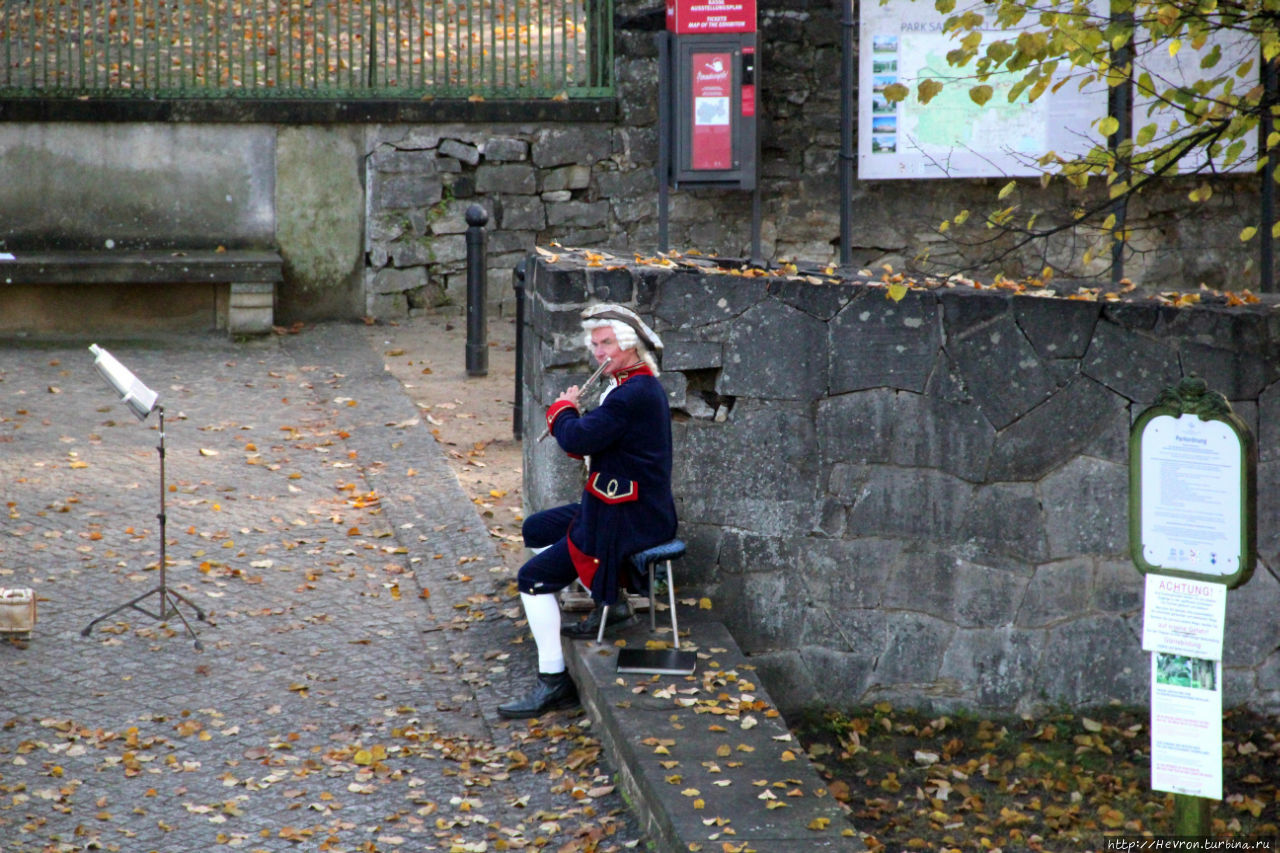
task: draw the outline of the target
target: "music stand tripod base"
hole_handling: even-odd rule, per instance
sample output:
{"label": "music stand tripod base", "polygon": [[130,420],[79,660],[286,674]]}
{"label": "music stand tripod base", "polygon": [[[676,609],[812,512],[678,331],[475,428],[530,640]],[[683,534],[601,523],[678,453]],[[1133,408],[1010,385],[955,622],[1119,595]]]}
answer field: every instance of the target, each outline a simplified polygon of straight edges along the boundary
{"label": "music stand tripod base", "polygon": [[[169,589],[162,584],[94,619],[80,632],[82,636],[89,637],[93,628],[99,623],[126,609],[134,609],[160,622],[166,622],[172,615],[176,615],[182,623],[187,633],[192,638],[195,650],[202,651],[203,645],[184,614],[177,608],[180,601],[192,608],[200,621],[208,622],[204,611],[184,596]],[[142,606],[141,602],[154,595],[160,596],[160,613],[155,613]]]}
{"label": "music stand tripod base", "polygon": [[[167,588],[166,579],[166,531],[167,519],[165,499],[165,434],[163,406],[155,406],[159,416],[159,442],[157,449],[159,457],[160,511],[156,516],[159,523],[160,545],[158,562],[160,574],[158,586],[94,619],[82,630],[81,635],[87,638],[96,624],[126,609],[134,609],[158,621],[165,622],[171,614],[178,616],[198,651],[203,650],[202,644],[185,616],[177,606],[182,602],[194,610],[198,619],[207,623],[206,615],[201,609],[183,595]],[[154,613],[141,606],[141,602],[153,595],[158,595],[160,599],[159,613]]]}

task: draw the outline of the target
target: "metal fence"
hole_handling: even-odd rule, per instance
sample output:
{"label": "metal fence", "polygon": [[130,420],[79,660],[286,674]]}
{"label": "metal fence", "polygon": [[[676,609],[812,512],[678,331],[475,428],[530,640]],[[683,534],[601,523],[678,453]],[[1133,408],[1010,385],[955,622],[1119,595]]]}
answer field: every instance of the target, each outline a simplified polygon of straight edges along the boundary
{"label": "metal fence", "polygon": [[525,98],[605,97],[613,94],[612,0],[119,0],[4,0],[0,6],[0,96],[68,97],[427,98],[492,97]]}

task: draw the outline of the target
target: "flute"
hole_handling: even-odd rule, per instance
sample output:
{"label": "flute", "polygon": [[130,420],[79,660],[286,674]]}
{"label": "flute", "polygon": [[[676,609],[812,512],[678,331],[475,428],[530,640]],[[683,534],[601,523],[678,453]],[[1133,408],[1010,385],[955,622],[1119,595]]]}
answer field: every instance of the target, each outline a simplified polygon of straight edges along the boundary
{"label": "flute", "polygon": [[[592,385],[598,381],[603,374],[606,368],[611,362],[612,358],[605,358],[595,371],[580,388],[579,393],[579,399],[581,400],[583,396]],[[548,425],[538,439],[539,443],[552,434]]]}

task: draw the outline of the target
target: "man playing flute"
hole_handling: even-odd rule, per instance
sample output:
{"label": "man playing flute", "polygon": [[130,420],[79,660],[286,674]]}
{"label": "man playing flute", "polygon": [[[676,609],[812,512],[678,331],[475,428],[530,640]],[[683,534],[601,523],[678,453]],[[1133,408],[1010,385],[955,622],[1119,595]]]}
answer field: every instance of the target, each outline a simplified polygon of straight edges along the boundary
{"label": "man playing flute", "polygon": [[595,637],[603,604],[609,606],[609,625],[632,618],[625,602],[619,603],[620,587],[632,585],[631,555],[676,537],[677,519],[671,487],[672,453],[670,414],[666,394],[657,378],[662,341],[633,311],[617,304],[600,304],[585,309],[582,321],[588,347],[597,365],[609,360],[604,372],[611,382],[598,407],[584,414],[579,407],[580,388],[572,385],[546,411],[547,428],[565,453],[588,460],[587,478],[580,501],[531,514],[522,527],[524,544],[535,552],[517,574],[520,596],[538,654],[538,678],[530,694],[497,707],[501,717],[526,718],[578,705],[577,690],[566,670],[561,643],[561,613],[556,593],[579,578],[590,591],[597,608],[584,622],[562,629],[570,637]]}

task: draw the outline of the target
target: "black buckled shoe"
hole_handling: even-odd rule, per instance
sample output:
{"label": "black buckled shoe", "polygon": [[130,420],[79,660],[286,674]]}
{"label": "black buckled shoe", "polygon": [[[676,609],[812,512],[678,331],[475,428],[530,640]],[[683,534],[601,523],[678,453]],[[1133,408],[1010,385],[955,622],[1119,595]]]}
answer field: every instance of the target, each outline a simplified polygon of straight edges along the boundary
{"label": "black buckled shoe", "polygon": [[580,704],[576,687],[568,671],[553,674],[539,673],[534,689],[525,697],[498,706],[498,714],[507,719],[519,719],[536,717],[548,712],[576,707]]}
{"label": "black buckled shoe", "polygon": [[[599,633],[602,605],[598,605],[585,619],[575,623],[561,625],[561,635],[572,639],[595,639]],[[620,600],[609,608],[605,631],[607,635],[611,634],[620,628],[632,623],[635,618],[634,614],[628,602],[624,598]]]}

